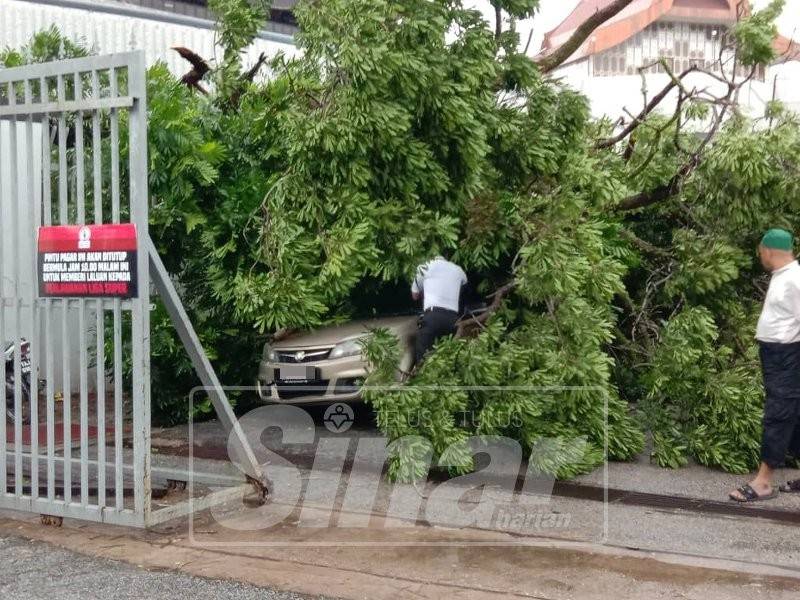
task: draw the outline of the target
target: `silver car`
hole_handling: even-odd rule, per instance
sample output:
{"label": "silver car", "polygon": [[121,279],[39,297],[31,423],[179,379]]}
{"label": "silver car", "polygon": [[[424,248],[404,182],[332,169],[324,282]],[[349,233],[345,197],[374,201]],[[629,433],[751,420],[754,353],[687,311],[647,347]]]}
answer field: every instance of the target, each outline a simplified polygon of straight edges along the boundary
{"label": "silver car", "polygon": [[402,316],[354,321],[346,324],[326,327],[310,332],[299,333],[273,344],[265,345],[259,368],[257,386],[260,397],[264,402],[298,404],[330,404],[341,401],[352,402],[361,400],[360,388],[367,373],[367,364],[362,356],[359,343],[373,328],[386,328],[396,335],[400,341],[402,349],[401,371],[409,371],[413,365],[415,336],[417,331],[417,316]]}

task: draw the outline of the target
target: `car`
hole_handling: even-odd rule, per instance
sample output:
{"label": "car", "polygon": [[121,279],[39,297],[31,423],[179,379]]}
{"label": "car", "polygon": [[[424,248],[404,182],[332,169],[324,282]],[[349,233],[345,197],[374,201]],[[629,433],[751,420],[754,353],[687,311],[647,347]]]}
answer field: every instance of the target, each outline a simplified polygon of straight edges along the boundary
{"label": "car", "polygon": [[412,315],[357,320],[345,324],[329,326],[309,332],[298,333],[274,343],[265,345],[259,367],[257,386],[258,395],[263,402],[310,405],[323,405],[341,402],[361,402],[361,387],[367,374],[368,366],[361,352],[360,342],[375,328],[386,328],[397,336],[401,343],[402,355],[399,367],[401,371],[409,371],[413,365],[418,316]]}

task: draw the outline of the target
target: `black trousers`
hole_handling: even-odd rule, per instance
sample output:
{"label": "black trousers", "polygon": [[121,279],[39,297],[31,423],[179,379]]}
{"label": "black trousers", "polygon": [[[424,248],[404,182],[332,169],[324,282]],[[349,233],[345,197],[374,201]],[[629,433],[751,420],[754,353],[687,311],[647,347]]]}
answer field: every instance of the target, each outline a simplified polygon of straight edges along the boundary
{"label": "black trousers", "polygon": [[760,355],[766,395],[763,420],[762,461],[774,469],[784,464],[787,453],[800,459],[800,343],[783,344],[760,342]]}
{"label": "black trousers", "polygon": [[415,356],[417,363],[421,360],[427,352],[434,344],[437,339],[455,333],[455,325],[458,318],[457,312],[441,308],[434,308],[424,312],[419,319],[415,350]]}

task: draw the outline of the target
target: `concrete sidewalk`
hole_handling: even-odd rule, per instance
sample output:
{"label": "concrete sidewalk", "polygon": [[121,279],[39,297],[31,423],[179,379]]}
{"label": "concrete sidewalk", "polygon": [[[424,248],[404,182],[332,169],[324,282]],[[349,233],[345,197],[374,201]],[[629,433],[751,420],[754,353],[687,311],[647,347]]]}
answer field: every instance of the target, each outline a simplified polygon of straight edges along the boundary
{"label": "concrete sidewalk", "polygon": [[[314,447],[290,446],[285,455],[297,468],[266,464],[267,476],[288,481],[294,474],[303,490],[300,504],[289,485],[277,485],[268,505],[260,510],[240,501],[147,532],[67,521],[61,530],[40,526],[36,516],[8,512],[0,530],[61,545],[71,550],[129,562],[149,568],[176,570],[191,575],[222,578],[299,593],[347,598],[509,598],[670,598],[727,599],[743,593],[752,597],[795,598],[800,590],[800,546],[796,521],[776,519],[770,511],[800,516],[800,496],[782,496],[775,501],[742,507],[726,501],[728,491],[748,479],[696,466],[670,471],[650,464],[645,456],[635,463],[615,463],[555,488],[555,495],[505,509],[504,490],[490,484],[480,489],[460,488],[458,501],[432,514],[427,505],[441,481],[422,486],[395,486],[351,470],[355,439],[366,440],[378,434],[365,422],[344,435],[319,430],[319,437],[337,438],[351,445],[345,465],[315,459]],[[194,447],[189,449],[187,427],[153,431],[153,466],[186,470],[193,454],[193,467],[203,480],[240,485],[242,476],[228,460],[224,434],[218,423],[210,422],[194,425]],[[497,501],[500,508],[485,521],[464,525],[464,518],[484,500]],[[389,510],[391,492],[400,488],[410,505],[419,499],[420,509],[405,516]],[[281,448],[280,439],[269,430],[261,441],[268,447]],[[715,503],[729,508],[727,514],[708,513],[702,503]],[[605,480],[613,493],[609,503],[602,502]],[[623,497],[619,494],[651,494],[647,499]],[[155,500],[156,505],[169,505],[175,498]],[[676,497],[685,503],[669,504]]]}
{"label": "concrete sidewalk", "polygon": [[[607,470],[601,468],[573,479],[570,483],[595,488],[606,486],[621,492],[639,493],[712,502],[729,502],[728,493],[751,479],[753,475],[736,475],[694,464],[678,469],[667,469],[651,463],[644,453],[632,462],[609,462]],[[193,448],[189,448],[189,426],[154,429],[152,440],[153,450],[163,456],[188,457],[191,453],[195,458],[227,461],[228,454],[224,432],[218,422],[213,420],[192,424]],[[300,445],[281,446],[280,432],[266,432],[264,444],[301,468],[310,469],[315,460],[314,448]],[[317,439],[348,438],[352,443],[380,436],[366,415],[357,413],[355,426],[343,434],[332,433],[319,425],[316,430]],[[748,512],[752,509],[784,510],[800,514],[800,495],[783,494],[774,500],[748,504],[743,510]],[[800,478],[800,470],[781,469],[776,472],[776,484],[795,478]],[[318,461],[318,465],[325,467],[325,461]]]}
{"label": "concrete sidewalk", "polygon": [[[508,509],[512,516],[526,516],[520,523],[499,518],[496,510],[482,527],[460,525],[485,500],[506,507],[504,491],[489,485],[479,489],[455,487],[458,499],[431,513],[428,504],[439,484],[394,486],[357,473],[266,465],[269,476],[288,481],[294,474],[304,489],[299,504],[290,485],[277,486],[269,504],[261,508],[240,500],[146,531],[65,520],[63,528],[43,527],[35,515],[6,512],[0,514],[0,532],[51,543],[75,552],[131,563],[146,569],[168,570],[195,576],[230,580],[264,588],[349,599],[471,599],[532,598],[559,600],[694,598],[701,600],[725,600],[737,596],[777,599],[796,598],[800,592],[800,547],[796,526],[765,519],[615,503],[561,496],[527,498]],[[697,468],[669,472],[646,464],[611,464],[608,473],[609,485],[654,492],[689,490],[711,497],[742,479]],[[226,461],[194,458],[194,471],[234,486],[242,481],[235,467]],[[389,510],[391,493],[400,489],[409,505],[419,500],[419,509],[400,519]],[[190,459],[162,452],[153,455],[153,466],[186,468]],[[582,485],[596,488],[605,479],[602,470],[582,478]],[[792,510],[793,496],[780,501],[784,510]],[[348,504],[347,497],[361,501]]]}
{"label": "concrete sidewalk", "polygon": [[[186,522],[148,531],[66,521],[62,528],[42,527],[34,516],[4,513],[0,517],[0,535],[14,535],[54,544],[73,552],[131,563],[147,570],[163,570],[316,596],[321,595],[350,599],[389,600],[456,598],[465,599],[535,598],[550,600],[623,598],[633,600],[688,598],[700,600],[727,600],[746,591],[749,598],[795,599],[800,589],[800,574],[791,570],[663,553],[658,554],[542,538],[525,540],[483,531],[403,526],[396,523],[350,531],[334,528],[299,529],[288,523],[268,530],[231,530],[207,513],[194,517],[191,532]],[[355,534],[362,546],[342,542],[342,536],[351,540]],[[277,508],[268,506],[263,515]]]}
{"label": "concrete sidewalk", "polygon": [[[439,484],[432,482],[423,487],[377,481],[360,473],[298,470],[271,464],[266,472],[278,482],[269,505],[281,514],[277,522],[271,514],[234,502],[213,511],[213,518],[222,528],[241,530],[245,546],[253,543],[247,531],[265,532],[261,539],[272,540],[276,523],[280,531],[296,529],[305,542],[313,546],[316,534],[323,533],[327,545],[361,546],[366,530],[385,528],[385,523],[390,520],[402,529],[480,531],[484,544],[540,546],[554,542],[608,549],[634,549],[655,555],[685,556],[691,565],[704,559],[730,561],[735,571],[777,566],[781,575],[792,577],[800,575],[800,539],[797,535],[797,525],[769,518],[755,518],[740,505],[726,502],[732,513],[722,514],[664,506],[648,506],[557,495],[548,497],[517,495],[511,502],[505,490],[489,484],[478,489],[465,485],[452,486],[455,500],[430,507]],[[215,473],[231,478],[232,486],[237,480],[234,466],[219,461],[194,459],[195,469],[209,477]],[[186,458],[160,455],[153,460],[178,468]],[[299,494],[288,485],[298,475],[303,491]],[[393,493],[405,502],[392,504]],[[790,507],[782,509],[793,515],[800,514]],[[233,533],[228,533],[227,542],[237,539]],[[798,498],[792,496],[782,502],[797,502]],[[677,472],[666,472],[673,478]]]}
{"label": "concrete sidewalk", "polygon": [[[751,480],[755,473],[747,475],[733,474],[695,464],[691,464],[679,469],[667,469],[651,463],[646,455],[642,455],[635,462],[608,462],[608,487],[619,490],[710,501],[729,501],[728,494],[732,490]],[[748,508],[759,509],[783,509],[800,514],[800,494],[782,494],[773,500],[748,504]],[[603,486],[605,478],[604,469],[597,469],[591,473],[577,477],[575,483],[594,486]],[[776,485],[791,479],[800,478],[800,470],[792,469],[778,469],[776,473]]]}

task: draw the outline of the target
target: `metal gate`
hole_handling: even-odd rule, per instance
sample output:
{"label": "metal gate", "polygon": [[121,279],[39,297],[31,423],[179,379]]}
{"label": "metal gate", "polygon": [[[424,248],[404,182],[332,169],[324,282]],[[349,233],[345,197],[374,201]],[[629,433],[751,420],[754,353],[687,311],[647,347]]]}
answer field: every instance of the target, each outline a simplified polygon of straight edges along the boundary
{"label": "metal gate", "polygon": [[[10,386],[0,385],[0,405],[14,412],[13,421],[0,417],[0,506],[50,515],[145,526],[181,513],[172,509],[159,516],[151,510],[149,322],[151,269],[157,286],[205,385],[220,387],[148,236],[146,80],[144,54],[136,52],[31,65],[0,71],[0,165],[4,165],[0,190],[6,198],[0,217],[0,343],[11,342],[7,364]],[[36,282],[35,242],[39,226],[122,223],[136,224],[138,297],[130,299],[39,298]],[[244,470],[252,483],[262,481],[259,468],[221,389],[211,396],[223,424],[235,434],[249,466]],[[30,385],[24,378],[30,360]]]}

